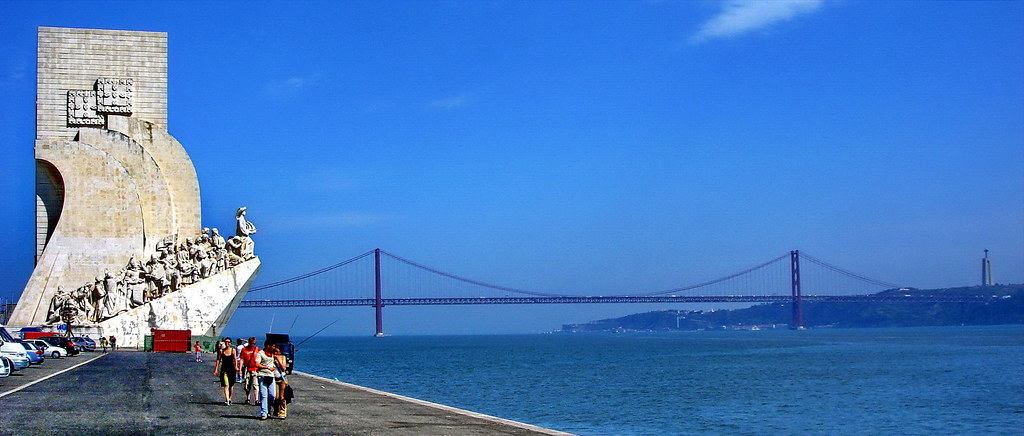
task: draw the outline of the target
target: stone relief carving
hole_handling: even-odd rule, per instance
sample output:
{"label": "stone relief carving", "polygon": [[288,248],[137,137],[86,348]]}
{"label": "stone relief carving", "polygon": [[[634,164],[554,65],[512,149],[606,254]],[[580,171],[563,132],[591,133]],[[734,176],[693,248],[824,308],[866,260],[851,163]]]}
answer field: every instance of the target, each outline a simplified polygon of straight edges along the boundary
{"label": "stone relief carving", "polygon": [[204,228],[196,238],[186,238],[181,244],[175,244],[176,236],[170,236],[158,242],[156,250],[145,263],[133,258],[117,273],[106,272],[103,276],[72,291],[66,291],[60,285],[50,303],[47,319],[47,323],[65,322],[74,324],[95,323],[111,318],[119,314],[226,270],[255,257],[253,253],[254,243],[249,236],[256,232],[256,227],[245,219],[245,206],[236,211],[236,235],[226,242],[217,229]]}
{"label": "stone relief carving", "polygon": [[97,113],[96,96],[96,91],[90,90],[69,90],[67,93],[67,123],[69,127],[76,126],[103,126],[105,123],[105,119],[101,114]]}
{"label": "stone relief carving", "polygon": [[67,90],[67,126],[72,127],[105,126],[105,114],[131,115],[133,106],[132,99],[134,87],[134,78],[98,78],[94,85],[94,90]]}
{"label": "stone relief carving", "polygon": [[100,113],[127,114],[132,114],[132,97],[134,86],[134,82],[132,78],[98,78],[95,84],[96,106],[96,111]]}

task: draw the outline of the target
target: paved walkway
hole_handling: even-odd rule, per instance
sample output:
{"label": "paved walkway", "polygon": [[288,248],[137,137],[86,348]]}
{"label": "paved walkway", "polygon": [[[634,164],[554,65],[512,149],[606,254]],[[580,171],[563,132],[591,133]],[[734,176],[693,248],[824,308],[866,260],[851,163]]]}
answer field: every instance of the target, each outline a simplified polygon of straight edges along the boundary
{"label": "paved walkway", "polygon": [[[260,421],[258,406],[237,405],[225,406],[220,388],[212,374],[212,362],[195,363],[192,354],[117,352],[104,355],[85,353],[78,357],[45,362],[43,366],[24,369],[23,374],[0,379],[0,434],[179,434],[194,433],[247,435],[256,434],[322,434],[367,435],[407,434],[426,435],[502,435],[565,434],[541,428],[481,415],[298,373],[288,376],[297,398],[290,406],[288,419]],[[87,361],[98,356],[95,360],[25,387],[27,383]],[[240,384],[235,389],[235,400],[245,400]]]}

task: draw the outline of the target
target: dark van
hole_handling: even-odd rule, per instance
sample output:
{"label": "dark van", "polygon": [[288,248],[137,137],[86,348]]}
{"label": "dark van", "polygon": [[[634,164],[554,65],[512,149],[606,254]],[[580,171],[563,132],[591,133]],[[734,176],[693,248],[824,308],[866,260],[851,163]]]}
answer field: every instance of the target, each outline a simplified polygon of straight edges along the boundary
{"label": "dark van", "polygon": [[265,344],[268,345],[274,345],[278,347],[283,355],[286,357],[287,364],[286,373],[291,375],[294,365],[295,346],[290,341],[289,334],[281,334],[267,333]]}

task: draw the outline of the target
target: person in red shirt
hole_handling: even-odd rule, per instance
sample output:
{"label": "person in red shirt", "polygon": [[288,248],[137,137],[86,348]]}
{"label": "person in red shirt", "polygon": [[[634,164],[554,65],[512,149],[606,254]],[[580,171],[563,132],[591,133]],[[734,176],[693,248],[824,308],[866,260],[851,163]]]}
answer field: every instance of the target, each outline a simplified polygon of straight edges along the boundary
{"label": "person in red shirt", "polygon": [[202,362],[202,348],[200,344],[200,342],[196,341],[194,345],[195,359],[196,362]]}
{"label": "person in red shirt", "polygon": [[256,337],[249,337],[246,346],[242,348],[241,352],[239,353],[241,365],[245,370],[244,386],[246,393],[246,404],[259,404],[257,378],[256,373],[258,369],[256,363],[255,356],[261,349],[256,346]]}

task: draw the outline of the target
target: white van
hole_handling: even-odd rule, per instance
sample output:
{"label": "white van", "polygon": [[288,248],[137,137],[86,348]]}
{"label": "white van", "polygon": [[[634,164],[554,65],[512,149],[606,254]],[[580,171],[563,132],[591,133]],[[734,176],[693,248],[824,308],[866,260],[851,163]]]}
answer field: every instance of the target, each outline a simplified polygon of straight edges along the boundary
{"label": "white van", "polygon": [[12,361],[14,365],[13,370],[19,370],[28,367],[30,364],[26,349],[9,333],[3,324],[0,324],[0,355],[6,357]]}

